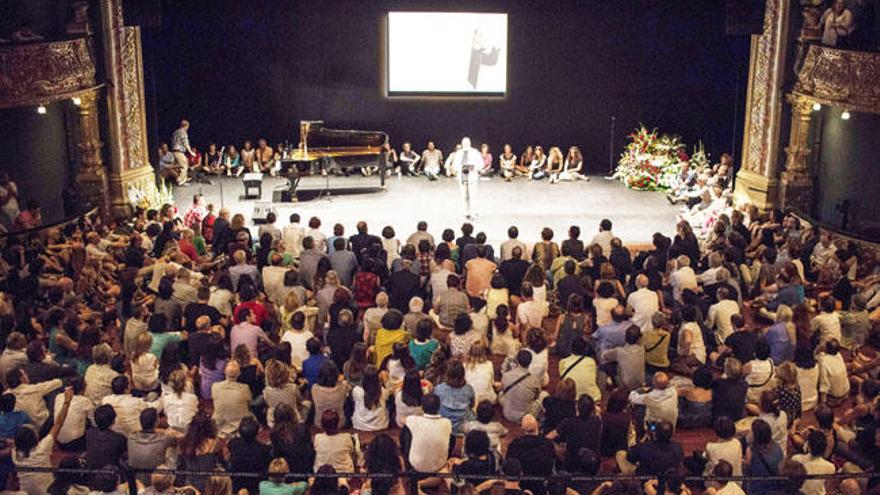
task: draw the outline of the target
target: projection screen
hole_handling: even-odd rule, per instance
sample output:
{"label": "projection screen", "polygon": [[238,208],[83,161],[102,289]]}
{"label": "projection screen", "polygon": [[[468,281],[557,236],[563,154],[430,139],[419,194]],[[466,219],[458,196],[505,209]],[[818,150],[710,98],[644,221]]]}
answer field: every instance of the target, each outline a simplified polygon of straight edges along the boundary
{"label": "projection screen", "polygon": [[432,94],[461,95],[503,95],[506,91],[507,61],[507,13],[388,12],[388,95],[428,95]]}

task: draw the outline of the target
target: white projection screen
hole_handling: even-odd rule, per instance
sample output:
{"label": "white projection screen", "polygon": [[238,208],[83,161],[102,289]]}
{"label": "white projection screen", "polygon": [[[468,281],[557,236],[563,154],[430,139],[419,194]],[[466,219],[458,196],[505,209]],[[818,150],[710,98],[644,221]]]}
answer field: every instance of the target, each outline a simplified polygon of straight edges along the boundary
{"label": "white projection screen", "polygon": [[418,12],[388,12],[388,95],[487,95],[500,96],[505,94],[507,73],[507,13]]}

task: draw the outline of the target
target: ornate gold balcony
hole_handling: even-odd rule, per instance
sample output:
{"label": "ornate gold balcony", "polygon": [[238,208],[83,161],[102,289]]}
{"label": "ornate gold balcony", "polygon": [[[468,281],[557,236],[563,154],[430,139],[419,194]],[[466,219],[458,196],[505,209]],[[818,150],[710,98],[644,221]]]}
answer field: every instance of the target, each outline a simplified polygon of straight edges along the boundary
{"label": "ornate gold balcony", "polygon": [[79,38],[71,40],[0,46],[0,108],[38,105],[73,96],[81,92],[90,90],[96,86],[96,68],[94,55],[89,38]]}
{"label": "ornate gold balcony", "polygon": [[842,50],[814,44],[810,46],[792,92],[819,103],[859,112],[880,113],[880,53]]}

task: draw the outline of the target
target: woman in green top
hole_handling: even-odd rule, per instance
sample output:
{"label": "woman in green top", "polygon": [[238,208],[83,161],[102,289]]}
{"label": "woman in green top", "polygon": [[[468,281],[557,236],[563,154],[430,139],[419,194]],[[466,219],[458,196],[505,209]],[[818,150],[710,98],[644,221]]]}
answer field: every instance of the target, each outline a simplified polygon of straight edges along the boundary
{"label": "woman in green top", "polygon": [[285,483],[285,477],[289,472],[289,468],[285,459],[280,457],[271,461],[268,470],[268,480],[261,481],[259,484],[259,491],[260,495],[303,495],[308,487],[308,483],[304,481],[289,483]]}
{"label": "woman in green top", "polygon": [[416,327],[415,338],[409,342],[409,352],[416,364],[416,369],[420,371],[424,370],[430,362],[431,356],[439,345],[438,341],[430,337],[433,330],[433,321],[430,319],[421,319]]}
{"label": "woman in green top", "polygon": [[152,337],[152,343],[148,352],[160,358],[165,347],[172,342],[180,342],[182,339],[182,333],[178,331],[168,331],[167,317],[163,314],[153,314],[148,321],[148,329]]}

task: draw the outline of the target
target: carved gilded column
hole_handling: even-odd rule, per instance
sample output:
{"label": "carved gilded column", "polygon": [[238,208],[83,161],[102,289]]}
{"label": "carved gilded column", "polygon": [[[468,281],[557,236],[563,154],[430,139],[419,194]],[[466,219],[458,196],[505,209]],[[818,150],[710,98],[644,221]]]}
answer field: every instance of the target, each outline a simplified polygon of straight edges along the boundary
{"label": "carved gilded column", "polygon": [[792,111],[789,144],[785,149],[787,157],[784,171],[781,176],[780,202],[781,206],[795,208],[803,212],[809,213],[812,201],[813,186],[807,170],[807,161],[811,151],[809,140],[813,101],[802,96],[794,95],[789,95],[787,99],[791,106]]}
{"label": "carved gilded column", "polygon": [[747,93],[745,126],[741,167],[736,180],[735,199],[738,204],[753,204],[762,210],[775,206],[778,186],[779,132],[782,109],[790,0],[767,0],[766,5],[763,34],[752,36],[750,56],[749,84]]}
{"label": "carved gilded column", "polygon": [[108,181],[102,157],[103,142],[101,141],[97,102],[99,97],[99,90],[96,89],[79,95],[80,103],[78,108],[79,126],[79,133],[77,145],[80,152],[80,158],[81,162],[76,179],[83,194],[90,203],[99,207],[106,214],[109,210]]}
{"label": "carved gilded column", "polygon": [[128,215],[131,209],[128,198],[129,188],[155,189],[155,172],[149,163],[144,99],[143,74],[140,28],[123,25],[122,0],[101,0],[101,8],[106,75],[109,81],[107,95],[107,101],[109,117],[110,151],[109,183],[110,189],[110,208],[114,216]]}

